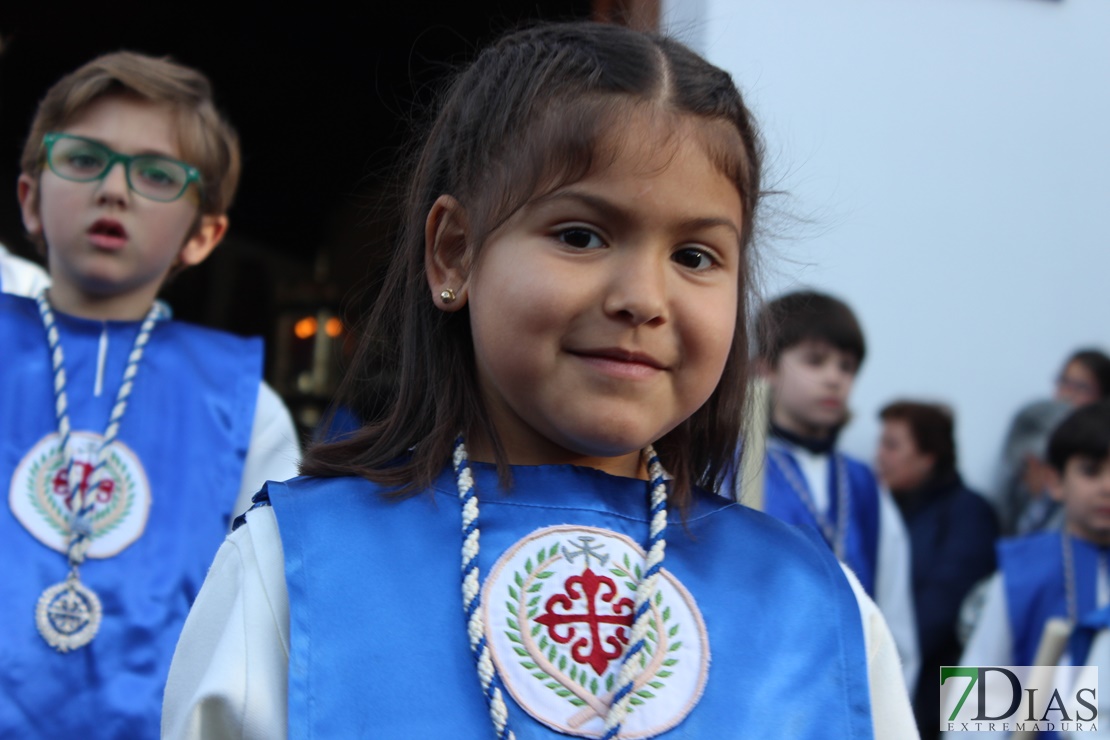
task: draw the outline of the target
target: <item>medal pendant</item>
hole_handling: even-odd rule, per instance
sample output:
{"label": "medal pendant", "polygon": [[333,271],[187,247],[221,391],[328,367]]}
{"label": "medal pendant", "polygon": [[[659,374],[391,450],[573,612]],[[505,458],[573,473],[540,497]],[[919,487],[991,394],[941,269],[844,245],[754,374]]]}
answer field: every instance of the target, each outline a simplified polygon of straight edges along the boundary
{"label": "medal pendant", "polygon": [[57,651],[63,653],[83,647],[92,641],[98,631],[102,616],[101,602],[95,593],[81,583],[76,573],[71,573],[67,579],[46,589],[39,598],[36,609],[36,625],[44,640]]}

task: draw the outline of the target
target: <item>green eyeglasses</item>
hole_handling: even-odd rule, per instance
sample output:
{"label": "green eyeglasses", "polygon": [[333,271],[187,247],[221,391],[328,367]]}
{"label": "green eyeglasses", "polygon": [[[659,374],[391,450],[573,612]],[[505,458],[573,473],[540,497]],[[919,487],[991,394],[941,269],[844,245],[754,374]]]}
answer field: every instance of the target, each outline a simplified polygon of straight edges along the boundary
{"label": "green eyeglasses", "polygon": [[51,132],[44,135],[47,163],[51,171],[61,178],[76,182],[91,182],[105,178],[117,162],[123,164],[129,189],[148,199],[160,202],[172,202],[181,197],[194,181],[201,187],[200,171],[185,162],[158,155],[128,155],[119,153],[97,141],[63,133]]}

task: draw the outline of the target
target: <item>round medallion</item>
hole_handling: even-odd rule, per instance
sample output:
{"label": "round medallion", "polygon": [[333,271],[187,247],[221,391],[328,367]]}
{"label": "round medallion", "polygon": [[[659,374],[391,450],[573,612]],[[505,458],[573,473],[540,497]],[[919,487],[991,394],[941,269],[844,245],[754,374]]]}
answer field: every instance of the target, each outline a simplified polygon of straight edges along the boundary
{"label": "round medallion", "polygon": [[99,628],[102,615],[101,603],[95,592],[85,586],[75,577],[70,577],[66,581],[47,588],[40,597],[36,609],[36,624],[41,635],[50,646],[63,653],[82,647],[92,641]]}
{"label": "round medallion", "polygon": [[[537,720],[561,732],[586,737],[601,737],[634,618],[635,590],[640,579],[646,553],[633,540],[612,531],[584,526],[560,526],[537,530],[514,545],[498,561],[484,584],[482,598],[488,644],[500,675],[517,704]],[[641,655],[641,671],[633,686],[630,710],[622,726],[621,737],[636,738],[655,736],[675,726],[687,716],[704,690],[709,661],[709,643],[704,623],[692,596],[672,574],[663,569],[650,607],[651,625]]]}
{"label": "round medallion", "polygon": [[86,558],[106,558],[116,555],[135,541],[145,529],[150,508],[151,496],[146,474],[136,454],[118,439],[108,448],[103,468],[94,478],[93,474],[102,436],[89,432],[75,432],[70,435],[70,450],[74,464],[66,466],[58,435],[54,433],[46,435],[23,457],[13,474],[9,492],[10,509],[22,526],[43,544],[61,553],[66,553],[69,531],[74,512],[81,506],[78,496],[84,495],[86,506],[93,505],[87,517],[91,536]]}

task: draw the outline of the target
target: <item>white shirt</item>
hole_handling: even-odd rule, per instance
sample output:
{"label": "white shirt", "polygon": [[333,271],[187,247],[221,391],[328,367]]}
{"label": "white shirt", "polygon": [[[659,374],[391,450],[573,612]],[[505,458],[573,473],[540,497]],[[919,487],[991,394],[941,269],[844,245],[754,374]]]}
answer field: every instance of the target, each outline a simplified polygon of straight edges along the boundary
{"label": "white shirt", "polygon": [[[879,527],[875,576],[875,601],[886,620],[894,639],[902,664],[905,683],[911,692],[915,689],[920,667],[920,655],[912,590],[911,552],[908,532],[896,505],[888,491],[879,489]],[[829,475],[830,455],[823,453],[815,453],[791,444],[790,451],[797,463],[817,509],[827,514],[830,508]]]}
{"label": "white shirt", "polygon": [[0,292],[30,297],[34,297],[44,288],[50,286],[50,277],[38,264],[12,254],[0,243]]}

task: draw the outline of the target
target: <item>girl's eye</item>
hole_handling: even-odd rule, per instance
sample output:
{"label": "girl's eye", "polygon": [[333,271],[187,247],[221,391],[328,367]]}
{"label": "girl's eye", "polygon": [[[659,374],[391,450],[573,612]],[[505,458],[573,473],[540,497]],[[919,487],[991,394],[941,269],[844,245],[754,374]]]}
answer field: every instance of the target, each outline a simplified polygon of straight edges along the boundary
{"label": "girl's eye", "polygon": [[556,235],[559,240],[568,246],[578,249],[595,249],[605,246],[605,243],[600,236],[593,231],[583,227],[573,227],[564,229],[560,231]]}
{"label": "girl's eye", "polygon": [[682,266],[692,270],[698,271],[710,269],[718,263],[705,251],[701,249],[692,247],[686,247],[677,251],[672,257],[674,261]]}

